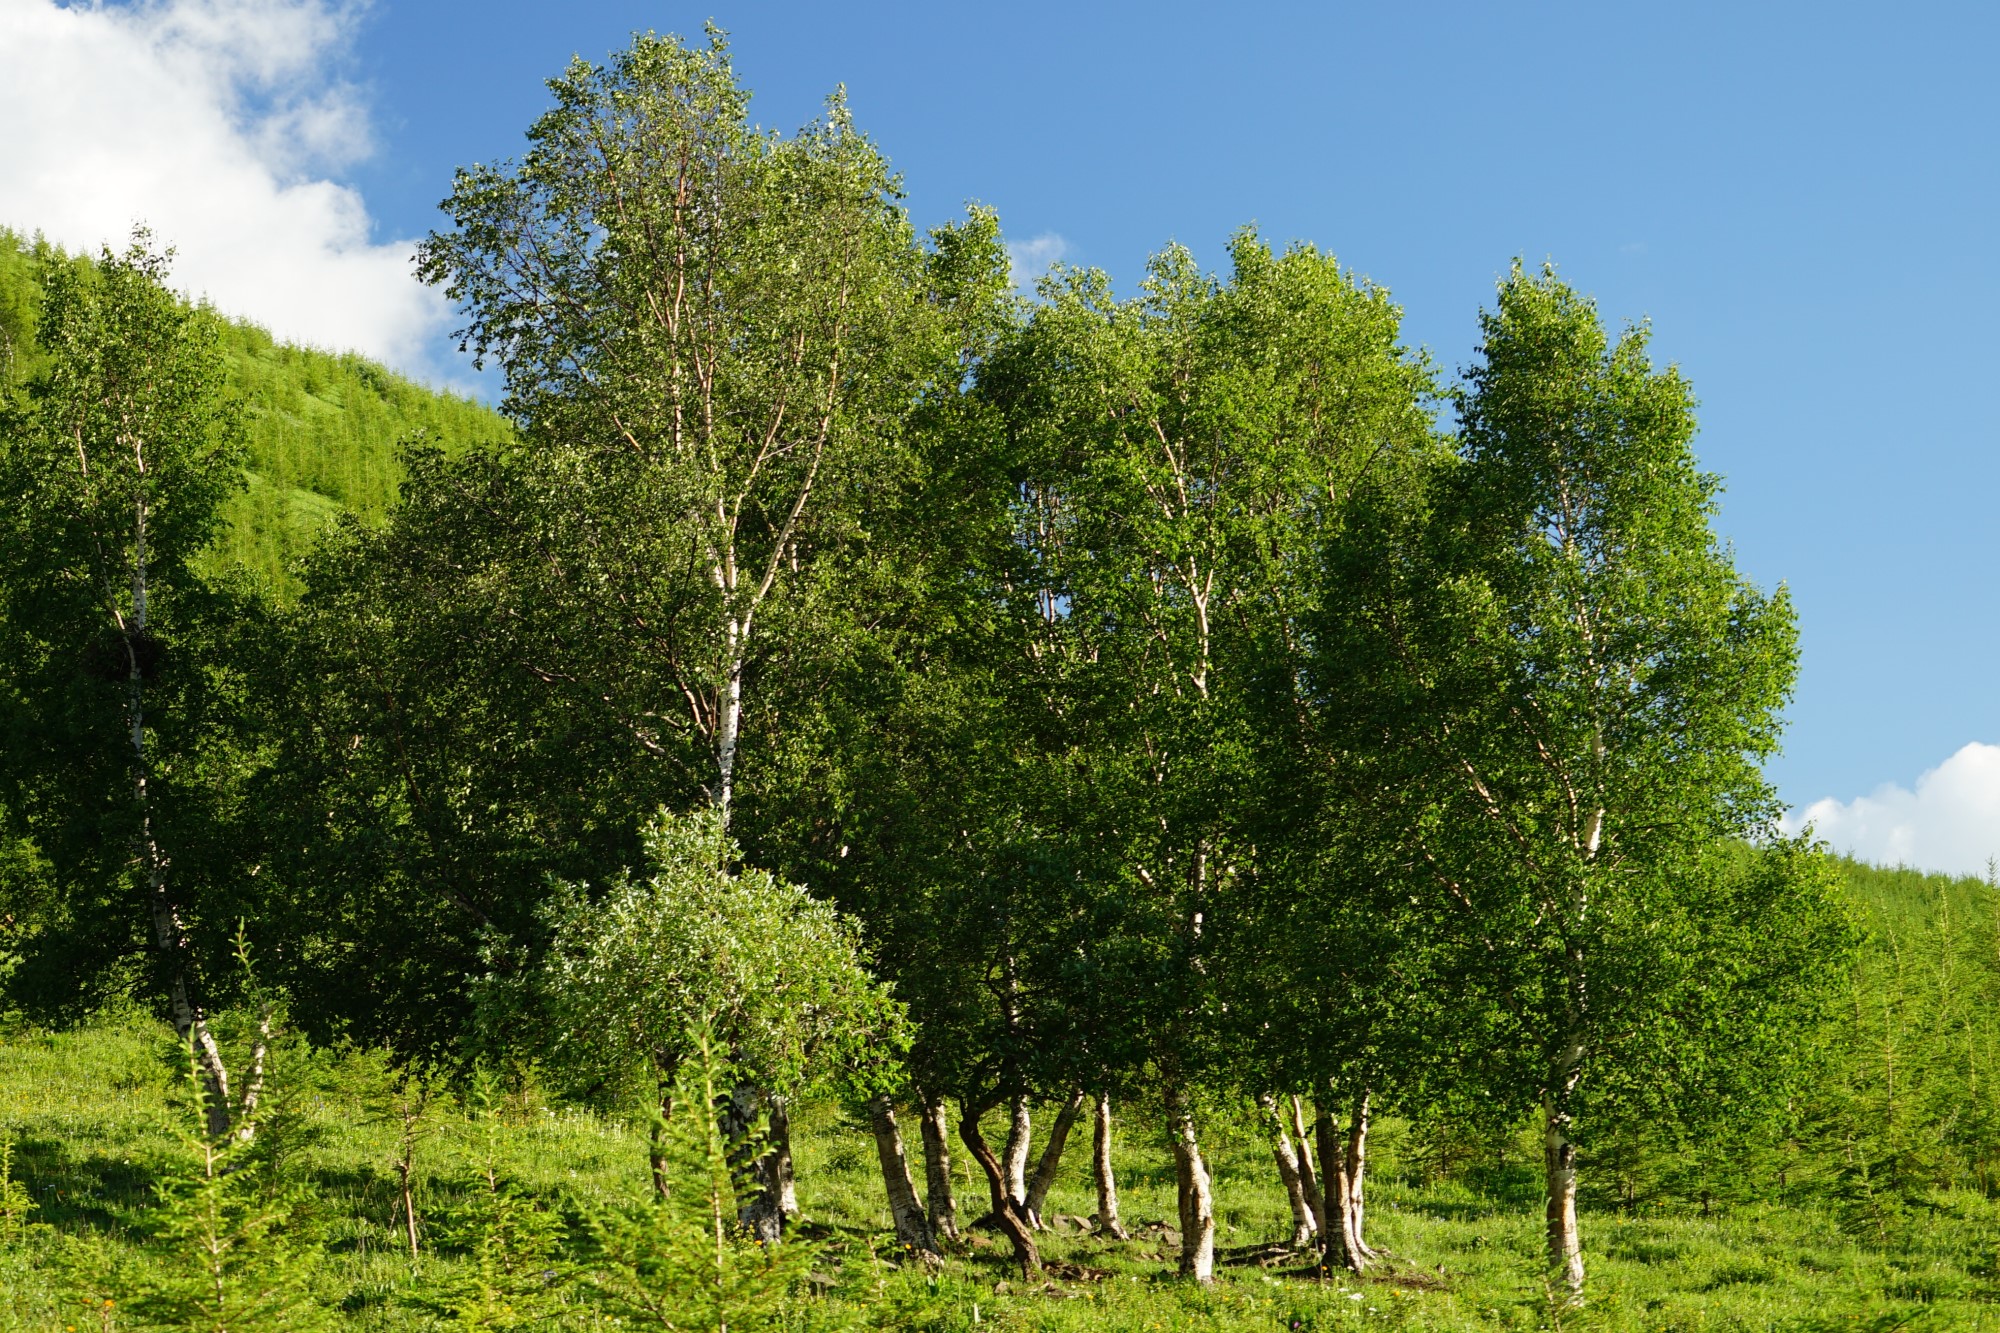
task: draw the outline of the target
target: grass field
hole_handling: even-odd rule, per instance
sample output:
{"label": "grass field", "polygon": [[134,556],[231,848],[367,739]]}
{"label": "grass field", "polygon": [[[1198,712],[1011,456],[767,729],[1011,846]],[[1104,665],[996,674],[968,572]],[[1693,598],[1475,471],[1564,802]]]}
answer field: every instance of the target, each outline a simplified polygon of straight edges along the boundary
{"label": "grass field", "polygon": [[[1139,1238],[1114,1244],[1069,1227],[1047,1234],[1044,1253],[1072,1276],[1025,1291],[998,1239],[976,1233],[941,1275],[897,1265],[870,1138],[835,1105],[804,1107],[796,1137],[804,1243],[817,1247],[816,1278],[796,1297],[797,1326],[948,1330],[1395,1329],[1871,1330],[2000,1328],[1999,1208],[1973,1192],[1938,1195],[1888,1233],[1857,1240],[1825,1212],[1760,1206],[1723,1213],[1589,1214],[1584,1222],[1592,1291],[1583,1310],[1552,1309],[1540,1279],[1535,1181],[1526,1168],[1481,1171],[1480,1184],[1412,1180],[1405,1131],[1383,1125],[1371,1201],[1371,1239],[1396,1259],[1371,1281],[1317,1280],[1304,1257],[1278,1253],[1289,1219],[1266,1148],[1247,1124],[1217,1116],[1206,1134],[1216,1163],[1222,1278],[1209,1290],[1178,1281],[1155,1225],[1174,1217],[1171,1166],[1157,1135],[1135,1118],[1122,1123],[1119,1159],[1124,1216]],[[404,1245],[394,1162],[399,1131],[394,1089],[378,1057],[290,1051],[282,1062],[283,1110],[269,1132],[284,1173],[311,1199],[300,1220],[325,1251],[313,1287],[334,1327],[367,1331],[445,1327],[418,1300],[466,1261],[450,1221],[488,1163],[564,1217],[645,1195],[644,1138],[625,1125],[548,1104],[529,1091],[506,1094],[477,1117],[443,1096],[425,1113],[416,1159],[425,1251],[413,1266]],[[153,1179],[186,1149],[175,1104],[175,1050],[165,1030],[128,1016],[67,1033],[14,1033],[0,1047],[0,1121],[13,1145],[12,1175],[33,1200],[32,1223],[0,1249],[0,1330],[124,1328],[121,1302],[162,1259],[153,1241]],[[1051,1212],[1085,1215],[1093,1209],[1084,1145],[1074,1142]],[[983,1193],[959,1156],[961,1209],[978,1212]],[[607,1327],[580,1306],[562,1327]]]}

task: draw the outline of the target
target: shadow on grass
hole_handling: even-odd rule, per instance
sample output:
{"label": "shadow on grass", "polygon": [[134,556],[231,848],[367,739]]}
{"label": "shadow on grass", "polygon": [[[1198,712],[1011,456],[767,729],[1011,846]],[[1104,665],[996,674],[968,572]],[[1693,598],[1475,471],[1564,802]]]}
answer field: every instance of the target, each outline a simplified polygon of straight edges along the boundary
{"label": "shadow on grass", "polygon": [[138,1163],[107,1153],[78,1152],[74,1145],[55,1138],[28,1136],[15,1143],[13,1162],[14,1177],[26,1187],[36,1206],[35,1219],[63,1230],[102,1233],[144,1231],[145,1215],[155,1201],[153,1190],[154,1173]]}

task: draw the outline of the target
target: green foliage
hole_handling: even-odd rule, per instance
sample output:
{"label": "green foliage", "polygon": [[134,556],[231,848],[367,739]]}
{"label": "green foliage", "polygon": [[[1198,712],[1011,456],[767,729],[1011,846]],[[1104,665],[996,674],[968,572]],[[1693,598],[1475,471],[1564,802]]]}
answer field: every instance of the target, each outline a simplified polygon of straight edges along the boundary
{"label": "green foliage", "polygon": [[677,1111],[664,1133],[668,1173],[673,1185],[667,1196],[640,1207],[606,1209],[590,1220],[594,1247],[586,1285],[596,1306],[624,1327],[718,1331],[830,1327],[830,1322],[797,1317],[812,1310],[806,1284],[818,1254],[815,1247],[804,1242],[760,1243],[742,1233],[726,1144],[715,1113],[744,1074],[722,1060],[716,1031],[700,1026],[687,1034],[686,1055],[677,1069],[671,1102]]}
{"label": "green foliage", "polygon": [[300,1234],[297,1215],[307,1199],[298,1188],[275,1176],[270,1159],[248,1133],[212,1137],[203,1101],[203,1072],[188,1049],[190,1095],[178,1162],[156,1185],[160,1200],[151,1220],[156,1243],[167,1262],[140,1286],[129,1306],[143,1327],[221,1333],[281,1333],[324,1327],[326,1314],[311,1291],[319,1248]]}
{"label": "green foliage", "polygon": [[[41,1014],[69,1014],[134,983],[190,1013],[201,963],[227,957],[221,933],[188,930],[242,863],[229,838],[243,774],[240,671],[230,641],[255,623],[254,607],[203,573],[202,556],[220,529],[224,503],[241,482],[242,443],[236,415],[226,399],[215,321],[175,298],[164,285],[166,262],[141,235],[123,255],[106,251],[93,266],[51,263],[39,267],[38,360],[26,387],[0,421],[0,639],[9,669],[0,714],[8,739],[0,774],[15,833],[30,835],[52,884],[15,936],[21,959],[9,978],[15,998]],[[131,959],[151,947],[152,976],[133,977]],[[183,926],[161,928],[175,910]]]}
{"label": "green foliage", "polygon": [[[560,884],[542,911],[551,942],[544,963],[530,978],[529,1023],[547,1032],[543,1063],[572,1092],[624,1092],[623,1105],[645,1104],[631,1095],[630,1078],[642,1073],[649,1098],[674,1081],[696,1031],[711,1031],[744,1074],[779,1095],[796,1096],[836,1084],[859,1088],[886,1077],[902,1040],[900,1010],[864,968],[856,925],[827,904],[761,870],[743,866],[717,812],[709,809],[682,816],[659,812],[644,831],[649,877],[620,876],[593,898],[581,885]],[[500,1022],[519,1022],[523,1009],[497,978],[488,982]]]}
{"label": "green foliage", "polygon": [[412,1304],[443,1316],[451,1328],[498,1331],[545,1328],[562,1318],[571,1267],[563,1256],[565,1220],[558,1211],[503,1176],[495,1151],[490,1108],[481,1124],[486,1125],[484,1159],[461,1203],[442,1218],[438,1229],[443,1243],[460,1251],[466,1258],[440,1281],[410,1299]]}

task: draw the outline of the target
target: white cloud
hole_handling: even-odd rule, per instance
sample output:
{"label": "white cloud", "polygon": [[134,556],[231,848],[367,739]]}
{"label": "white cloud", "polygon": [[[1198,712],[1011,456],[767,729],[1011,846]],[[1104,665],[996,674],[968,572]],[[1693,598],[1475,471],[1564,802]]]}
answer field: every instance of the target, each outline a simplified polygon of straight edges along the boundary
{"label": "white cloud", "polygon": [[0,225],[42,233],[71,251],[123,246],[135,222],[150,226],[159,242],[175,246],[174,282],[230,314],[247,317],[287,339],[339,350],[354,349],[420,375],[430,371],[428,352],[449,314],[442,297],[414,280],[410,239],[375,243],[362,196],[327,175],[371,152],[366,108],[358,92],[335,75],[360,11],[356,0],[144,0],[128,5],[0,0],[0,164]]}
{"label": "white cloud", "polygon": [[1070,253],[1070,245],[1061,235],[1051,232],[1045,232],[1027,240],[1006,242],[1012,284],[1019,290],[1031,292],[1035,284],[1053,265],[1062,260]]}
{"label": "white cloud", "polygon": [[1871,862],[1968,875],[1985,875],[1989,858],[2000,856],[2000,746],[1971,742],[1938,766],[1920,776],[1913,791],[1887,783],[1871,794],[1845,803],[1827,797],[1789,815],[1785,823],[1791,832],[1809,824],[1834,848]]}

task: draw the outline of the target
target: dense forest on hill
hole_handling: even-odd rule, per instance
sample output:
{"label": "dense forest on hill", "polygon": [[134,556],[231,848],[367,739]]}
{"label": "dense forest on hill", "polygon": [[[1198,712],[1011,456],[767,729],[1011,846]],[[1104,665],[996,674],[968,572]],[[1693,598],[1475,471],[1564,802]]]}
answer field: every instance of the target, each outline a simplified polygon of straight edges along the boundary
{"label": "dense forest on hill", "polygon": [[[343,511],[378,518],[392,502],[400,472],[398,445],[421,436],[449,452],[511,439],[511,426],[498,414],[470,399],[429,389],[353,353],[335,353],[279,342],[253,324],[216,316],[230,391],[241,404],[247,447],[246,486],[230,500],[227,525],[214,553],[219,564],[248,571],[286,593],[295,591],[288,570],[332,518]],[[0,373],[19,383],[33,374],[36,362],[34,333],[41,266],[53,263],[89,265],[90,256],[68,257],[41,242],[0,228]]]}
{"label": "dense forest on hill", "polygon": [[1716,528],[1720,480],[1697,465],[1693,387],[1552,268],[1513,267],[1480,317],[1481,343],[1457,380],[1404,342],[1391,296],[1315,247],[1238,232],[1220,274],[1169,245],[1127,298],[1099,271],[1062,268],[1021,296],[992,211],[918,233],[887,161],[838,98],[794,136],[757,130],[720,39],[653,38],[559,76],[523,161],[462,170],[417,262],[507,390],[498,412],[422,389],[360,359],[292,348],[182,301],[151,237],[83,258],[0,235],[0,1329],[1415,1328],[1826,1329],[2000,1326],[2000,886],[1855,864],[1783,832],[1763,763],[1778,747],[1799,644],[1789,595],[1743,579]]}

